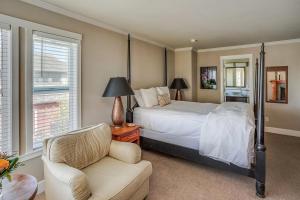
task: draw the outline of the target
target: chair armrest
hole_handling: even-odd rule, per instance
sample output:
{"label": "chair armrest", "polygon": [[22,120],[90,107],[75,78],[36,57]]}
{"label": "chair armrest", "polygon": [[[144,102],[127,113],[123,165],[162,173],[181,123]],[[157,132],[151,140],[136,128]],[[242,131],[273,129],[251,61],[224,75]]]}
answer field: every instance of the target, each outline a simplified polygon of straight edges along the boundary
{"label": "chair armrest", "polygon": [[134,164],[140,161],[141,159],[141,149],[137,144],[126,142],[121,142],[113,140],[112,140],[110,148],[109,155],[110,156],[116,159],[132,164]]}
{"label": "chair armrest", "polygon": [[[63,163],[55,163],[50,161],[44,156],[43,155],[42,159],[44,162],[44,164],[47,169],[51,174],[58,182],[63,184],[69,188],[71,189],[72,195],[75,200],[82,200],[87,199],[91,196],[91,192],[88,183],[86,175],[81,171],[75,168],[69,166]],[[59,187],[59,185],[56,186]]]}

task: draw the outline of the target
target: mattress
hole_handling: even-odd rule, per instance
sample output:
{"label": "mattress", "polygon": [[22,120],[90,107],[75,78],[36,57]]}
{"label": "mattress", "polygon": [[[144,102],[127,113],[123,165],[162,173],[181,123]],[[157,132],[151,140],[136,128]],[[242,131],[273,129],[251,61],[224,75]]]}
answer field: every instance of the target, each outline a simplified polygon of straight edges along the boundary
{"label": "mattress", "polygon": [[161,141],[186,147],[195,149],[199,149],[199,139],[201,131],[201,127],[205,121],[208,113],[215,109],[219,104],[207,103],[200,103],[180,101],[172,101],[172,103],[163,107],[157,106],[150,108],[145,108],[139,107],[134,109],[134,123],[141,125],[144,129],[149,130],[144,136],[152,139],[156,139]]}

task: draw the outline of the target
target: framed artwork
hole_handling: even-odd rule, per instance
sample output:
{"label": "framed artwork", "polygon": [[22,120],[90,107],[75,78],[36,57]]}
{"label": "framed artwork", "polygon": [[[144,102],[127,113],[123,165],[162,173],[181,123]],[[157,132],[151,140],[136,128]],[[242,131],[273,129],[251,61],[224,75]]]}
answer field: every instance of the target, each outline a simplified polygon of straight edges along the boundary
{"label": "framed artwork", "polygon": [[215,66],[210,66],[208,67],[200,67],[200,88],[203,89],[217,89],[217,67]]}

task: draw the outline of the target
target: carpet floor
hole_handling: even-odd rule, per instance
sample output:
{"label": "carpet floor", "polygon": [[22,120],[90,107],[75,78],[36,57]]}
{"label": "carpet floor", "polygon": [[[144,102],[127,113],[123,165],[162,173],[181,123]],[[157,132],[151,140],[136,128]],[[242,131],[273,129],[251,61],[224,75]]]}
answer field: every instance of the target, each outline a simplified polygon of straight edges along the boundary
{"label": "carpet floor", "polygon": [[[255,194],[255,179],[197,164],[180,159],[157,153],[148,151],[143,151],[143,159],[151,161],[153,165],[153,173],[150,179],[150,192],[147,200],[235,200],[244,200],[259,199]],[[300,200],[300,138],[266,133],[267,159],[267,171],[266,194],[266,200],[270,199],[279,200]],[[40,200],[44,200],[44,193],[36,197]]]}

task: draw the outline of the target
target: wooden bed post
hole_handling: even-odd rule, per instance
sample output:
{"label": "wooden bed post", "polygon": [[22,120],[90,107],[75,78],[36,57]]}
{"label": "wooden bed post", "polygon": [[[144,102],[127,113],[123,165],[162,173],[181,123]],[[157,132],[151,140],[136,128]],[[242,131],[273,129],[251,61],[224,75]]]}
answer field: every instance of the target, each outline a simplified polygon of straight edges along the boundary
{"label": "wooden bed post", "polygon": [[256,58],[255,71],[255,84],[254,88],[256,92],[254,92],[254,112],[256,119],[254,120],[257,120],[257,111],[258,95],[257,93],[258,89],[258,78],[259,64],[259,60],[260,59]]}
{"label": "wooden bed post", "polygon": [[167,48],[165,48],[164,51],[164,62],[165,60],[164,67],[164,85],[167,86],[168,86],[168,76],[167,71],[168,73],[167,62]]}
{"label": "wooden bed post", "polygon": [[[127,80],[129,85],[131,86],[131,47],[131,43],[130,38],[131,40],[130,34],[128,34],[128,49],[127,66]],[[132,123],[133,121],[133,114],[131,106],[131,96],[127,96],[127,100],[126,117],[126,122],[128,123]]]}
{"label": "wooden bed post", "polygon": [[264,93],[265,65],[265,58],[264,43],[262,43],[260,55],[260,63],[258,71],[257,94],[257,100],[258,98],[257,107],[257,125],[256,129],[257,133],[256,142],[256,165],[255,169],[256,187],[256,193],[258,197],[264,198],[265,196],[265,190],[266,168],[266,158],[265,154],[266,148],[264,144],[264,105],[265,97]]}

